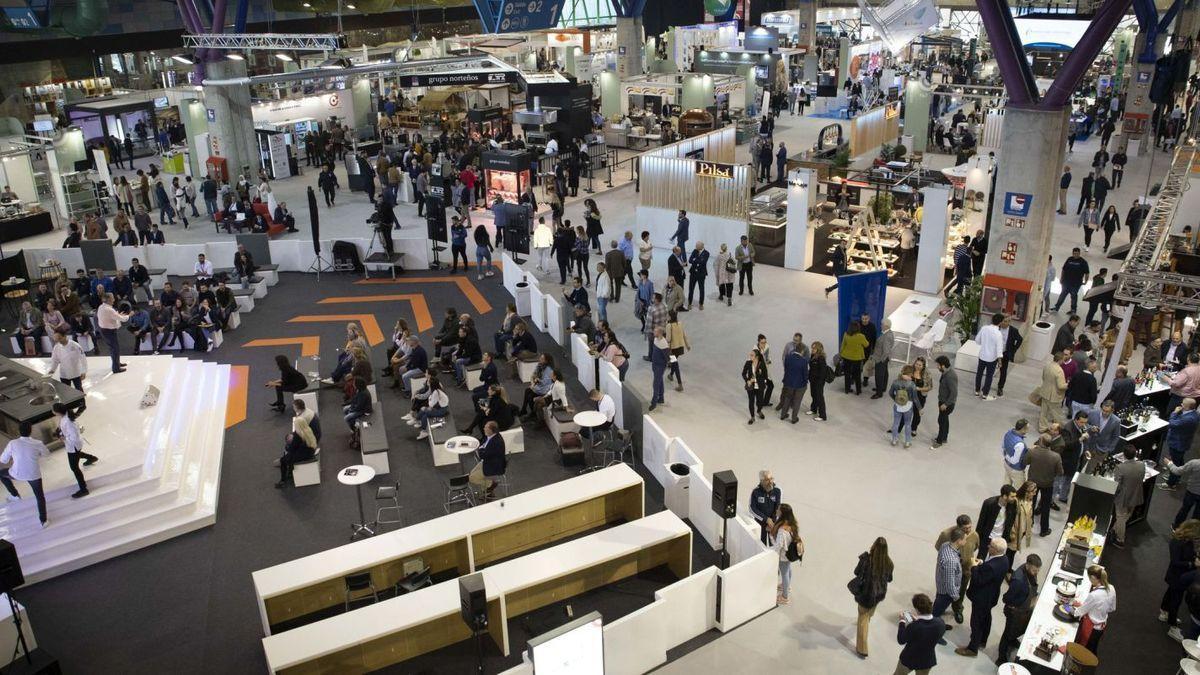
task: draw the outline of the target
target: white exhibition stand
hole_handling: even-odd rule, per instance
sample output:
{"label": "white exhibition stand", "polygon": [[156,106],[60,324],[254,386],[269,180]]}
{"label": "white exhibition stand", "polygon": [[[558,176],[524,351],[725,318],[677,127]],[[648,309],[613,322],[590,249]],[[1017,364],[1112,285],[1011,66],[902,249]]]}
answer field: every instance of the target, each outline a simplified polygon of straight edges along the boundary
{"label": "white exhibition stand", "polygon": [[[688,212],[689,233],[685,255],[689,254],[697,241],[704,241],[708,251],[718,251],[721,243],[728,244],[731,249],[740,241],[740,237],[747,234],[748,226],[745,219],[738,220]],[[657,248],[671,249],[675,244],[669,240],[676,232],[678,221],[678,210],[638,205],[636,212],[636,230],[650,232],[650,242]]]}
{"label": "white exhibition stand", "polygon": [[786,235],[784,249],[784,267],[789,269],[806,270],[813,264],[814,231],[809,225],[809,215],[815,200],[817,179],[812,169],[802,168],[789,173],[788,184],[786,222]]}
{"label": "white exhibition stand", "polygon": [[939,186],[930,186],[922,189],[924,205],[917,259],[917,265],[914,292],[936,295],[940,293],[945,275],[943,260],[945,254],[950,213],[950,189]]}

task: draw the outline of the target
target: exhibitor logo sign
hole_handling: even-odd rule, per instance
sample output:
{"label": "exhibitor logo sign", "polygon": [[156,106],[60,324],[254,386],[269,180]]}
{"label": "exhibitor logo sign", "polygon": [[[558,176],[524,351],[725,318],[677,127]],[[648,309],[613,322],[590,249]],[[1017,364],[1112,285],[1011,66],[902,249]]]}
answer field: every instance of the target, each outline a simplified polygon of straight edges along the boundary
{"label": "exhibitor logo sign", "polygon": [[703,177],[718,178],[728,179],[733,177],[733,165],[702,161],[696,161],[695,175]]}
{"label": "exhibitor logo sign", "polygon": [[516,81],[516,71],[465,71],[467,72],[415,74],[401,77],[401,85],[407,87],[456,86],[464,86],[511,83]]}
{"label": "exhibitor logo sign", "polygon": [[1004,215],[1022,218],[1028,217],[1032,201],[1032,195],[1023,193],[1006,192],[1003,205],[1003,211]]}

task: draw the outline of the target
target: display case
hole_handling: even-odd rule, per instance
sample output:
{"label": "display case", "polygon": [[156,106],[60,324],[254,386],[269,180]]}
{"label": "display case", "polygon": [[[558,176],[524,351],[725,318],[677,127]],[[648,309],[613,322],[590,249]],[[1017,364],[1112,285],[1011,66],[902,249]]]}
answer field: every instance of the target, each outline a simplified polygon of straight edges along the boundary
{"label": "display case", "polygon": [[487,204],[493,203],[497,197],[502,197],[506,202],[516,203],[521,193],[530,185],[532,156],[529,152],[517,150],[495,150],[482,153],[481,160],[484,176]]}
{"label": "display case", "polygon": [[101,211],[101,206],[95,184],[88,172],[72,172],[61,176],[68,218],[78,218],[84,215]]}
{"label": "display case", "polygon": [[787,188],[772,187],[756,195],[751,201],[748,209],[751,241],[757,245],[776,247],[784,243],[786,234],[787,206]]}

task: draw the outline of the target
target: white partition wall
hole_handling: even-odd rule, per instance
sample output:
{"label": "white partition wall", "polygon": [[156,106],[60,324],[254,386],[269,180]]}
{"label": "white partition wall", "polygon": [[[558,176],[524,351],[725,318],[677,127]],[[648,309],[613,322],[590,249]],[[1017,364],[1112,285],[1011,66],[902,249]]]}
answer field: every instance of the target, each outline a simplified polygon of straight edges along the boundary
{"label": "white partition wall", "polygon": [[945,276],[943,264],[947,243],[947,230],[949,222],[949,207],[950,191],[947,187],[930,186],[922,189],[924,200],[923,216],[921,226],[921,244],[918,248],[917,268],[914,288],[915,292],[935,295],[940,292]]}
{"label": "white partition wall", "polygon": [[545,320],[546,324],[544,330],[561,346],[565,347],[562,305],[558,299],[549,295],[545,295]]}
{"label": "white partition wall", "polygon": [[[719,627],[722,632],[727,632],[776,606],[776,587],[778,580],[778,556],[774,551],[764,549],[752,558],[731,564],[729,568],[721,571],[722,585],[722,605]],[[730,539],[733,540],[734,524],[732,520],[729,527]]]}
{"label": "white partition wall", "polygon": [[546,315],[546,308],[545,295],[543,294],[534,277],[530,276],[530,318],[534,326],[543,332],[547,330]]}
{"label": "white partition wall", "polygon": [[606,625],[604,629],[604,668],[606,675],[641,675],[666,662],[667,650],[671,648],[668,638],[668,627],[674,619],[673,607],[665,601],[657,601]]}
{"label": "white partition wall", "polygon": [[573,364],[577,371],[577,376],[580,383],[587,391],[597,388],[595,365],[595,360],[590,356],[587,344],[583,335],[576,333],[570,333],[570,350]]}
{"label": "white partition wall", "polygon": [[667,644],[671,647],[681,644],[716,627],[717,571],[716,567],[708,567],[670,585],[656,593],[671,609],[671,616],[667,626]]}
{"label": "white partition wall", "polygon": [[625,429],[623,410],[623,389],[618,369],[609,362],[600,360],[600,378],[599,387],[602,392],[609,395],[614,401],[616,410],[614,420],[618,428]]}
{"label": "white partition wall", "polygon": [[502,265],[502,276],[503,284],[510,294],[515,297],[517,288],[516,284],[524,280],[525,274],[518,264],[514,261],[507,251],[501,253],[500,257]]}
{"label": "white partition wall", "polygon": [[649,415],[643,415],[642,460],[645,467],[658,481],[662,485],[666,485],[667,481],[668,447],[671,439]]}

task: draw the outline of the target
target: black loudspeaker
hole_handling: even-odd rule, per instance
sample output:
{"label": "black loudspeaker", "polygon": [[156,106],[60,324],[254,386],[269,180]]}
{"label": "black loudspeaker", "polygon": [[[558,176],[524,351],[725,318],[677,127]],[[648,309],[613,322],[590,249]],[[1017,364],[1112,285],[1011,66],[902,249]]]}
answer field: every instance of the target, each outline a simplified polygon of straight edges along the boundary
{"label": "black loudspeaker", "polygon": [[503,232],[503,241],[505,249],[511,253],[528,255],[530,251],[530,232],[524,224],[519,225],[505,225]]}
{"label": "black loudspeaker", "polygon": [[321,251],[320,244],[320,235],[319,214],[318,205],[315,193],[312,186],[307,186],[307,200],[310,216],[310,232],[315,255],[320,255]]}
{"label": "black loudspeaker", "polygon": [[12,543],[0,538],[0,593],[8,593],[24,585],[25,581],[15,547]]}
{"label": "black loudspeaker", "polygon": [[731,469],[714,473],[713,477],[712,508],[714,512],[723,518],[731,518],[735,516],[737,495],[737,479]]}
{"label": "black loudspeaker", "polygon": [[445,206],[441,198],[430,195],[426,195],[425,202],[427,233],[427,237],[431,240],[444,243],[448,243],[448,235]]}
{"label": "black loudspeaker", "polygon": [[479,572],[459,578],[462,619],[473,632],[480,632],[486,630],[488,626],[487,604],[483,577]]}

